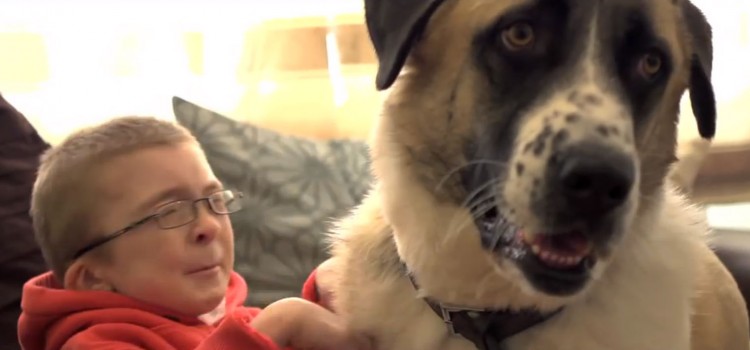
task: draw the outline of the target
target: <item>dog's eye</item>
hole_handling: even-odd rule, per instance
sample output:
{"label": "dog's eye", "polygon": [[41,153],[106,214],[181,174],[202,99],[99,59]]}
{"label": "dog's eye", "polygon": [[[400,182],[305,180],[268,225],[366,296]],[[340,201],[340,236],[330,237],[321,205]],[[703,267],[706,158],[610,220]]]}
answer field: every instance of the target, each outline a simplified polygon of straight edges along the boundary
{"label": "dog's eye", "polygon": [[502,39],[503,43],[508,49],[516,51],[527,48],[533,45],[535,40],[534,29],[528,22],[517,22],[504,29],[502,32]]}
{"label": "dog's eye", "polygon": [[662,69],[663,65],[663,59],[661,55],[657,52],[648,52],[640,58],[637,68],[639,74],[643,77],[647,79],[652,79],[660,73]]}

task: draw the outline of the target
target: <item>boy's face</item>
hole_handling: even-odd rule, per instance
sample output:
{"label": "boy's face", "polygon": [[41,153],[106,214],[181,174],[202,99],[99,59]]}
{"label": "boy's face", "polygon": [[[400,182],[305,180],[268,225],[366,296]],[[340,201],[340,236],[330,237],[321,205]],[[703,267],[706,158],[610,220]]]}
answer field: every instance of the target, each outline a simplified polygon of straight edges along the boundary
{"label": "boy's face", "polygon": [[[225,295],[233,265],[233,233],[228,215],[216,215],[210,210],[206,201],[196,203],[197,215],[195,220],[183,226],[170,229],[161,229],[153,219],[101,247],[109,258],[90,269],[116,292],[150,303],[195,316],[211,311],[219,305]],[[175,145],[151,147],[127,153],[113,158],[100,166],[97,183],[102,195],[95,232],[106,234],[117,231],[151,214],[162,205],[179,200],[193,200],[205,197],[222,188],[212,172],[203,153],[197,145],[188,142]]]}

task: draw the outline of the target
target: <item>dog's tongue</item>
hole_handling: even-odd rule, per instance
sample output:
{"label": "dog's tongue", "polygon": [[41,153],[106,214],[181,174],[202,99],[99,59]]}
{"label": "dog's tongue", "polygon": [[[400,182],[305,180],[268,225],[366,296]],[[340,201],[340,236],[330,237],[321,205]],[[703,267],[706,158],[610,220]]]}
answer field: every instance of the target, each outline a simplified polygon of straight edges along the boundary
{"label": "dog's tongue", "polygon": [[568,256],[583,256],[589,254],[591,247],[591,243],[589,239],[579,232],[550,235],[538,234],[533,237],[530,243],[538,246],[544,251],[549,251]]}

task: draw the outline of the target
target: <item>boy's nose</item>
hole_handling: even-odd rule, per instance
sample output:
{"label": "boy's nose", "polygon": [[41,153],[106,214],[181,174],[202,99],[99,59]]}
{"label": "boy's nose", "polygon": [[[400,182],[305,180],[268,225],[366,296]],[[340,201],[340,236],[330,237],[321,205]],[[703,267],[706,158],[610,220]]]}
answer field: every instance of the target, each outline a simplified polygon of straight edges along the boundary
{"label": "boy's nose", "polygon": [[207,204],[201,203],[205,205],[198,205],[197,212],[197,217],[191,233],[191,241],[200,244],[206,244],[211,242],[216,236],[221,227],[218,216],[211,211]]}

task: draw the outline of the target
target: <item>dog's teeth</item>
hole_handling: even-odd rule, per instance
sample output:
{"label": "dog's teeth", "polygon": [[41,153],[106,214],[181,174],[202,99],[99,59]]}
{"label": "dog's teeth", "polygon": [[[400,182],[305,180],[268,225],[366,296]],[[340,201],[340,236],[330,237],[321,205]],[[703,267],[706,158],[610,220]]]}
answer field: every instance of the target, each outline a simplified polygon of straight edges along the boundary
{"label": "dog's teeth", "polygon": [[554,253],[550,253],[549,257],[547,261],[549,263],[555,265],[560,266],[564,264],[565,258],[561,256]]}
{"label": "dog's teeth", "polygon": [[565,267],[574,266],[578,264],[584,258],[575,256],[564,256],[558,255],[554,253],[544,251],[539,254],[540,259],[552,265],[562,266]]}
{"label": "dog's teeth", "polygon": [[543,250],[541,246],[537,244],[530,245],[532,253],[536,256],[542,261],[552,266],[563,267],[570,267],[575,266],[581,263],[585,256],[576,256],[560,255],[553,251]]}

